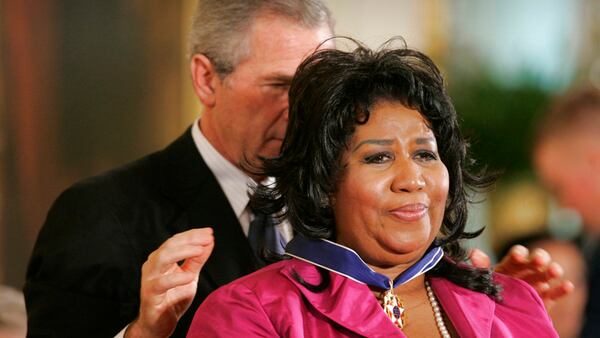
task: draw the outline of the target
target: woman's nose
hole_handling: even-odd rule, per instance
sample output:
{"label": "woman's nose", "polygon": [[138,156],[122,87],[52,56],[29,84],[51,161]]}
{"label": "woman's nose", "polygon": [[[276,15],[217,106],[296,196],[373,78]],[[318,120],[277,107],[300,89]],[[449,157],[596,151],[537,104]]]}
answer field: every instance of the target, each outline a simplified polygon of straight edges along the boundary
{"label": "woman's nose", "polygon": [[394,173],[395,175],[394,179],[392,182],[391,190],[394,192],[410,192],[422,190],[425,186],[425,181],[420,167],[415,163],[411,161],[407,161],[405,164],[397,166]]}

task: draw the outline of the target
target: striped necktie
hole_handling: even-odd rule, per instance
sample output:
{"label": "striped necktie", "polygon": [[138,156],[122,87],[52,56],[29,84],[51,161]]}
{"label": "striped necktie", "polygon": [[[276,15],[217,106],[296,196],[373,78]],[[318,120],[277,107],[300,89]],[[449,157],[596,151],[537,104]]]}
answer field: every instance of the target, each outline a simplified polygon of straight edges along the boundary
{"label": "striped necktie", "polygon": [[254,218],[250,223],[248,235],[248,239],[251,246],[257,257],[264,262],[270,255],[276,254],[281,255],[284,253],[285,241],[278,229],[272,217],[268,215],[257,213]]}

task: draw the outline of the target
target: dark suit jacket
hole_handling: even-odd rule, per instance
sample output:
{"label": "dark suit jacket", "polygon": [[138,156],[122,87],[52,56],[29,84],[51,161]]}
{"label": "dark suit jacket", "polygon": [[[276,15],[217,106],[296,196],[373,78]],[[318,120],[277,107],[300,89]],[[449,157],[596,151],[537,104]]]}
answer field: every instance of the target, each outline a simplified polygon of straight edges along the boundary
{"label": "dark suit jacket", "polygon": [[28,337],[112,337],[134,319],[138,314],[141,267],[148,255],[174,234],[193,228],[210,226],[214,228],[215,248],[210,258],[202,270],[195,301],[180,322],[173,336],[184,336],[197,307],[207,295],[218,287],[257,269],[260,265],[254,255],[237,219],[217,181],[200,156],[189,130],[165,149],[127,165],[77,183],[62,193],[51,208],[35,245],[29,265],[24,289],[28,315]]}
{"label": "dark suit jacket", "polygon": [[591,338],[599,336],[600,328],[600,291],[598,287],[600,284],[600,244],[595,244],[595,246],[587,259],[588,279],[587,277],[588,287],[588,298],[585,313],[586,319],[585,317],[583,328],[580,337],[583,338]]}

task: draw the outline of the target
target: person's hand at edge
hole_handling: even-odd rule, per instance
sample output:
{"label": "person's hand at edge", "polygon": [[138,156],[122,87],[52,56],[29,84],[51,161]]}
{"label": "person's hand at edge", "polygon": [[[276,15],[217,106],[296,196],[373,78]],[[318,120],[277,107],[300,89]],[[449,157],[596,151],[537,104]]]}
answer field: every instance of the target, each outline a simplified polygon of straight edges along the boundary
{"label": "person's hand at edge", "polygon": [[[551,307],[556,300],[572,292],[574,288],[572,281],[563,279],[563,268],[557,263],[552,261],[550,256],[544,249],[535,249],[530,253],[528,249],[520,245],[514,245],[509,251],[494,268],[495,272],[505,274],[523,280],[532,286],[537,292],[547,308]],[[490,268],[491,264],[489,258],[485,253],[478,249],[474,249],[469,253],[469,258],[474,266],[480,268]]]}
{"label": "person's hand at edge", "polygon": [[202,228],[189,230],[175,235],[168,239],[156,250],[149,255],[147,260],[142,267],[140,299],[140,310],[138,316],[128,327],[124,334],[125,338],[150,337],[168,337],[173,333],[178,321],[192,303],[195,295],[200,271],[210,255],[214,246],[213,230],[209,228]]}

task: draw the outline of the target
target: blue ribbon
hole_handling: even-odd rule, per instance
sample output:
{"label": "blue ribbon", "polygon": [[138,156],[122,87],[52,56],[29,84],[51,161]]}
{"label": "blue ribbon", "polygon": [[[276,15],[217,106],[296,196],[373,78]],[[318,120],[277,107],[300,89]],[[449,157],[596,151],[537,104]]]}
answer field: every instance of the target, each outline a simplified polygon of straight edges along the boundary
{"label": "blue ribbon", "polygon": [[[390,279],[386,276],[372,270],[360,257],[354,250],[331,241],[323,239],[312,239],[298,234],[286,245],[286,254],[344,276],[363,284],[384,289],[390,289]],[[442,248],[438,246],[432,246],[419,261],[412,265],[397,277],[393,282],[393,287],[404,284],[416,277],[432,269],[442,258],[444,254]]]}

